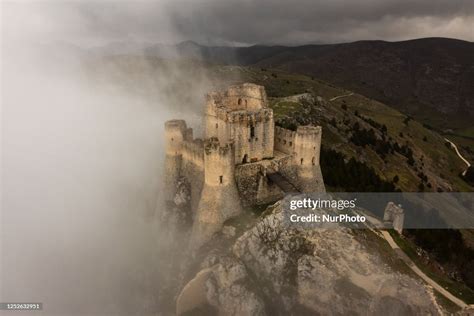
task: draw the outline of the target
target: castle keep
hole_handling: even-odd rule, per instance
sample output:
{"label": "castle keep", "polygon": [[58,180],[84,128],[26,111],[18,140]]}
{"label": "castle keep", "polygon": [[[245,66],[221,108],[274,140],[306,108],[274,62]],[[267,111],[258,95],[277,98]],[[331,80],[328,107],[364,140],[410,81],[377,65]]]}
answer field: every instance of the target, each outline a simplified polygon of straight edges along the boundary
{"label": "castle keep", "polygon": [[194,238],[200,244],[221,228],[224,221],[240,213],[242,206],[265,204],[279,199],[289,192],[320,192],[325,190],[319,163],[321,140],[321,126],[299,126],[296,131],[275,127],[272,109],[268,105],[268,101],[264,87],[253,84],[246,83],[229,87],[227,91],[209,93],[206,98],[205,117],[205,135],[204,140],[194,138],[192,129],[188,128],[184,120],[172,120],[165,123],[166,137],[166,157],[165,168],[166,198],[171,201],[176,193],[178,185],[185,185],[190,193],[190,206],[193,216],[193,230]]}

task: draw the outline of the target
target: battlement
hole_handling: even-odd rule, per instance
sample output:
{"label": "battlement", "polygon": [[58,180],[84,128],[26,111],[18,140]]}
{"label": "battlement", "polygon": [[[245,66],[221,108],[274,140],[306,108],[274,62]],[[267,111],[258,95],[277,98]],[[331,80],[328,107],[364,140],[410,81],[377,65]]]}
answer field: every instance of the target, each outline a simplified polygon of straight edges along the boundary
{"label": "battlement", "polygon": [[185,132],[187,128],[186,122],[183,120],[173,119],[175,120],[170,120],[165,122],[165,130],[168,132],[180,132],[184,135]]}
{"label": "battlement", "polygon": [[243,111],[227,111],[229,110],[221,111],[223,110],[217,112],[217,117],[221,119],[226,120],[231,123],[248,123],[265,122],[273,119],[273,111],[268,108],[264,108],[256,112],[252,112],[241,110]]}
{"label": "battlement", "polygon": [[321,134],[322,129],[321,126],[298,126],[297,129],[296,133],[301,136],[307,135],[311,135],[312,136]]}
{"label": "battlement", "polygon": [[220,92],[212,92],[207,95],[207,103],[212,108],[223,108],[227,111],[257,111],[268,107],[268,101],[264,87],[255,84],[245,83],[244,84],[231,86],[226,91]]}
{"label": "battlement", "polygon": [[217,137],[212,137],[204,141],[204,150],[207,155],[209,155],[213,153],[218,153],[223,156],[227,155],[232,152],[233,147],[233,143],[227,143],[222,145]]}

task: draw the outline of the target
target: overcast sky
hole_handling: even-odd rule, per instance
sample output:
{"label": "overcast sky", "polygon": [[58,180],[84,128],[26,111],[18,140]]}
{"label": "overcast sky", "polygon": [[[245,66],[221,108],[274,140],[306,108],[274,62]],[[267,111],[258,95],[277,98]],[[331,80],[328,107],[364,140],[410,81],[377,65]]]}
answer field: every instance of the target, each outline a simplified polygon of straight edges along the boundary
{"label": "overcast sky", "polygon": [[[192,40],[203,44],[246,45],[261,43],[272,44],[290,44],[343,42],[367,39],[400,40],[424,37],[450,37],[474,41],[474,0],[169,0],[147,1],[40,1],[30,2],[23,0],[17,0],[21,5],[10,6],[6,4],[3,14],[10,26],[10,35],[18,35],[19,30],[26,30],[43,38],[67,40],[88,45],[100,44],[106,41],[142,41],[171,43],[187,40]],[[7,14],[13,10],[19,14]]]}

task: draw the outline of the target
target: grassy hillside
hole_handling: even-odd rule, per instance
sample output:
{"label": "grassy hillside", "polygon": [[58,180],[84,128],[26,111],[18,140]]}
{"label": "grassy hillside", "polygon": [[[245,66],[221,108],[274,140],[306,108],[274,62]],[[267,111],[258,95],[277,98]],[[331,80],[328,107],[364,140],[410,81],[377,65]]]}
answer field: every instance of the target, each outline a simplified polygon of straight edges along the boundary
{"label": "grassy hillside", "polygon": [[[444,137],[413,119],[382,103],[353,92],[308,76],[288,73],[282,71],[262,68],[215,65],[186,60],[170,62],[157,58],[148,58],[129,56],[114,56],[116,57],[92,61],[89,65],[91,78],[111,81],[144,98],[158,98],[157,89],[164,90],[169,96],[168,100],[179,116],[191,107],[195,113],[202,113],[203,99],[202,95],[209,89],[219,88],[233,83],[252,82],[265,86],[277,123],[320,124],[323,128],[323,148],[342,153],[347,161],[352,157],[357,161],[370,167],[384,182],[393,183],[401,191],[473,191],[471,187],[458,176],[465,166],[452,149],[446,146]],[[164,75],[168,80],[162,81]]]}
{"label": "grassy hillside", "polygon": [[[182,56],[217,63],[279,69],[291,73],[300,73],[315,77],[356,92],[393,107],[416,118],[420,122],[427,124],[443,133],[472,137],[459,140],[470,150],[460,149],[466,154],[474,150],[474,140],[472,136],[472,122],[474,118],[474,70],[474,43],[460,40],[444,38],[424,38],[397,42],[375,41],[361,41],[349,43],[318,45],[307,45],[295,47],[275,46],[227,47],[209,47],[190,42],[182,43],[173,48]],[[151,56],[163,56],[161,49],[152,49],[146,52]]]}
{"label": "grassy hillside", "polygon": [[[229,78],[239,78],[234,81],[248,81],[266,86],[277,122],[287,119],[301,119],[310,123],[323,125],[323,147],[333,149],[344,154],[348,159],[352,157],[371,166],[382,179],[391,182],[397,177],[396,187],[404,191],[419,191],[422,185],[424,191],[473,191],[471,187],[459,177],[459,173],[466,167],[452,149],[447,146],[443,136],[392,108],[366,97],[307,76],[291,74],[280,71],[261,68],[216,66],[216,70],[221,74],[228,72]],[[353,138],[356,123],[360,130],[373,131],[376,140],[389,144],[408,147],[413,153],[413,162],[400,152],[390,151],[386,154],[375,145],[365,145],[364,140],[356,145]],[[311,99],[310,95],[316,97],[314,101],[304,99],[305,95]],[[297,95],[304,94],[302,102]],[[381,132],[384,125],[387,132]]]}

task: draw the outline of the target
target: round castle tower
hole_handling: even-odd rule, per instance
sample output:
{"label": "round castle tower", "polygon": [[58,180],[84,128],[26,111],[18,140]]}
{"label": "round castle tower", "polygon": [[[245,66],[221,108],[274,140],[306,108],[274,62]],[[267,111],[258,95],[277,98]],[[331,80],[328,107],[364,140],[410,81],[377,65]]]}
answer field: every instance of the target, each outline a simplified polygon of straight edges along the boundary
{"label": "round castle tower", "polygon": [[213,137],[205,141],[204,148],[204,184],[200,199],[193,229],[193,236],[192,241],[197,247],[208,241],[213,234],[219,231],[226,220],[239,214],[242,212],[240,199],[235,180],[235,161],[234,144],[228,143],[221,145],[217,137]]}
{"label": "round castle tower", "polygon": [[322,128],[319,126],[298,126],[295,137],[294,158],[294,164],[297,169],[298,183],[299,189],[303,192],[326,192],[320,167],[320,152],[322,132]]}

